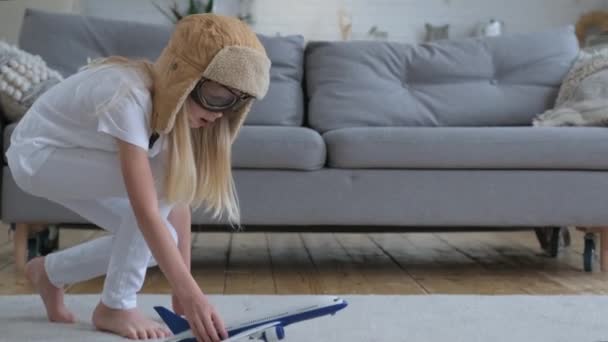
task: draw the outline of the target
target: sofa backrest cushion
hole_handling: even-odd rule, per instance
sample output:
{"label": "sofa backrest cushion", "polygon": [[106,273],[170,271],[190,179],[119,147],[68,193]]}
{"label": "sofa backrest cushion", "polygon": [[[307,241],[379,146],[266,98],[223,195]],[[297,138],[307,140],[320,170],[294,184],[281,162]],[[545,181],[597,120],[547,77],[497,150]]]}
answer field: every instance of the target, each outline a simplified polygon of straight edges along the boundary
{"label": "sofa backrest cushion", "polygon": [[[66,77],[74,73],[90,59],[114,55],[136,58],[143,58],[153,61],[157,58],[170,37],[173,27],[169,25],[151,24],[84,16],[74,14],[56,13],[41,10],[27,9],[25,15],[18,43],[22,49],[42,57],[50,67],[56,69]],[[245,123],[252,125],[277,125],[300,126],[303,120],[303,91],[302,87],[304,48],[304,40],[302,36],[271,37],[258,35],[264,45],[272,62],[270,88],[266,98],[255,103]]]}
{"label": "sofa backrest cushion", "polygon": [[499,37],[450,40],[414,45],[391,42],[365,41],[333,42],[310,42],[306,51],[306,78],[310,126],[321,132],[340,128],[372,126],[502,126],[531,125],[532,117],[552,106],[563,78],[569,70],[579,51],[573,27],[564,27],[543,32],[507,35]]}

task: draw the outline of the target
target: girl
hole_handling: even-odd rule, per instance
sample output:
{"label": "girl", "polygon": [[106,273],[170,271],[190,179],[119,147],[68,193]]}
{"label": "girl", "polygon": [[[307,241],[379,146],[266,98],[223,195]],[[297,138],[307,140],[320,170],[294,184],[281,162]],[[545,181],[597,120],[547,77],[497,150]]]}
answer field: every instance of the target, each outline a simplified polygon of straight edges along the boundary
{"label": "girl", "polygon": [[188,16],[177,24],[169,42],[155,63],[113,57],[94,63],[52,88],[38,99],[15,129],[7,155],[9,165],[16,183],[25,191],[61,204],[113,234],[28,262],[25,274],[39,291],[50,321],[70,323],[75,320],[62,301],[64,285],[107,274],[100,301],[93,313],[92,321],[96,328],[134,339],[161,338],[168,336],[168,331],[136,309],[136,293],[141,289],[147,267],[158,264],[171,285],[174,310],[185,316],[199,341],[218,341],[227,337],[223,322],[190,274],[190,207],[206,206],[216,219],[225,215],[232,225],[239,225],[239,210],[231,173],[231,146],[255,98],[262,98],[268,90],[270,62],[255,33],[237,19],[209,14]]}

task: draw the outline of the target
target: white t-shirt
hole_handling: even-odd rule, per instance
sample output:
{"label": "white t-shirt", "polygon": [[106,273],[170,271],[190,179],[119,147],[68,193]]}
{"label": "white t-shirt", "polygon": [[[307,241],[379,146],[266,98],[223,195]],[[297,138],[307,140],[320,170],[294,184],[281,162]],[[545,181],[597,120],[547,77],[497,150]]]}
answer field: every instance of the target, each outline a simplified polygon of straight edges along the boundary
{"label": "white t-shirt", "polygon": [[22,168],[30,174],[34,174],[55,148],[86,148],[114,152],[118,151],[116,138],[140,147],[148,152],[150,158],[155,156],[162,150],[163,140],[162,135],[149,150],[149,140],[151,135],[150,120],[152,109],[152,97],[141,74],[134,69],[119,65],[108,65],[84,70],[69,77],[40,96],[18,124],[11,136],[11,144],[7,154],[13,160],[17,160]]}

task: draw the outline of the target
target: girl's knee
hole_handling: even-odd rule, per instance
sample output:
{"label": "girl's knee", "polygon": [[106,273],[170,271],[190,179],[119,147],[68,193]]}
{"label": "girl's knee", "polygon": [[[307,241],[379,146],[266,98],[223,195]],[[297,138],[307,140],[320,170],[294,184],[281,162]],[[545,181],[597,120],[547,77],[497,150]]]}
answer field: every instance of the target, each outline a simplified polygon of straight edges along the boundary
{"label": "girl's knee", "polygon": [[12,174],[14,182],[20,190],[30,195],[38,197],[49,198],[48,194],[45,190],[44,186],[39,183],[36,175],[30,175],[24,172],[13,172]]}

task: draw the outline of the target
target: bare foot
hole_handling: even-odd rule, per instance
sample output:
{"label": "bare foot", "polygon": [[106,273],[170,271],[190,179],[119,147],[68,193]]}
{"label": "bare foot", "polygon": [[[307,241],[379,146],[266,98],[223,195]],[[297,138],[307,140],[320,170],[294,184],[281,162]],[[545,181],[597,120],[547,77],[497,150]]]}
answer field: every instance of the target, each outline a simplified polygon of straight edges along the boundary
{"label": "bare foot", "polygon": [[45,305],[48,319],[52,322],[69,323],[75,323],[75,316],[68,310],[64,303],[64,289],[56,287],[51,283],[47,275],[44,265],[44,257],[37,257],[27,263],[25,270],[25,275],[39,293]]}
{"label": "bare foot", "polygon": [[92,318],[93,323],[98,330],[110,332],[125,337],[132,339],[157,339],[171,336],[170,332],[167,328],[153,320],[146,317],[137,309],[122,310],[110,308],[100,302],[95,309]]}

